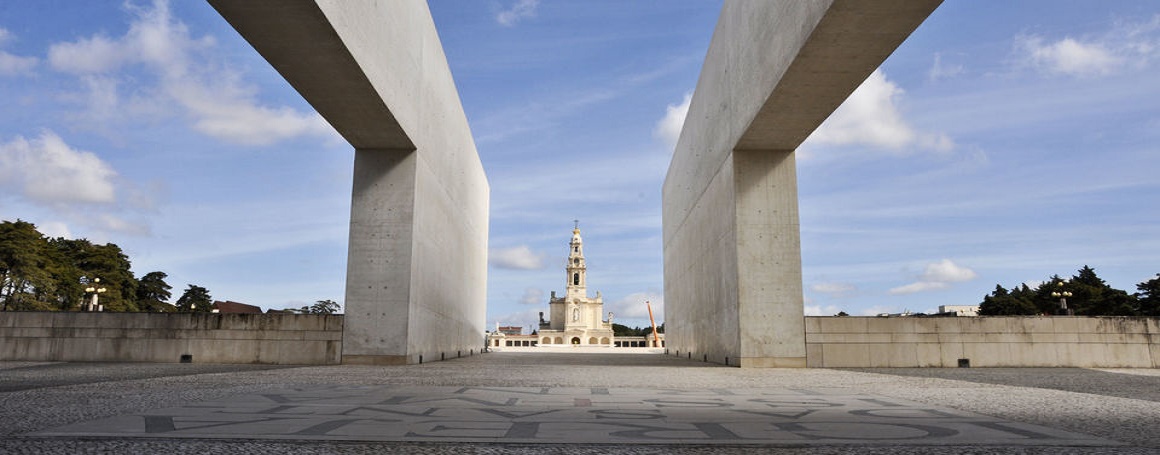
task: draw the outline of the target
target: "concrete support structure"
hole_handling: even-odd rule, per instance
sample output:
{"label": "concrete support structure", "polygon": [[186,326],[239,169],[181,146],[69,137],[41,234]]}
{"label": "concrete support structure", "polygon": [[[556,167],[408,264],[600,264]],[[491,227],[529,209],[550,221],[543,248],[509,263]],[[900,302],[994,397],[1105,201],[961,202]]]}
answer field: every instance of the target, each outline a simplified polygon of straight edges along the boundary
{"label": "concrete support structure", "polygon": [[668,351],[748,367],[806,367],[806,355],[794,151],[939,4],[942,0],[895,0],[870,2],[857,0],[803,1],[771,1],[727,2],[721,14],[663,187],[664,271]]}
{"label": "concrete support structure", "polygon": [[489,187],[431,16],[425,2],[313,0],[209,0],[221,15],[356,149],[345,306],[342,361],[346,363],[403,364],[467,354],[481,349],[485,327],[486,269]]}

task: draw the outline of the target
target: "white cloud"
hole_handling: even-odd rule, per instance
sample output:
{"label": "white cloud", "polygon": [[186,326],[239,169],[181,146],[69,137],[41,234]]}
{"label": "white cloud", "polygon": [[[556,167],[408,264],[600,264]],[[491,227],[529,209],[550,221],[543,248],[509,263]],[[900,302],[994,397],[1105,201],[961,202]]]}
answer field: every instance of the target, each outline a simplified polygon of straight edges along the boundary
{"label": "white cloud", "polygon": [[928,264],[921,277],[921,281],[942,282],[962,282],[969,281],[977,277],[977,273],[968,268],[959,266],[955,264],[949,259],[944,259],[935,263]]}
{"label": "white cloud", "polygon": [[928,291],[947,289],[953,283],[969,281],[974,279],[978,276],[974,270],[954,264],[950,259],[942,259],[941,261],[928,264],[916,282],[890,289],[889,293],[894,295],[909,294]]}
{"label": "white cloud", "polygon": [[889,294],[899,295],[910,294],[914,293],[945,289],[949,288],[949,284],[942,282],[932,282],[921,281],[889,289]]}
{"label": "white cloud", "polygon": [[846,296],[853,292],[857,289],[854,285],[846,283],[818,283],[810,285],[810,290],[817,293],[826,294],[833,296]]}
{"label": "white cloud", "polygon": [[1065,74],[1075,76],[1096,76],[1112,73],[1124,60],[1114,54],[1111,50],[1099,43],[1092,42],[1084,43],[1069,37],[1052,43],[1045,43],[1041,37],[1035,36],[1017,37],[1017,44],[1030,60],[1032,64],[1049,72]]}
{"label": "white cloud", "polygon": [[500,24],[507,27],[513,26],[522,19],[534,17],[540,0],[517,0],[509,9],[499,12],[496,16],[496,21]]}
{"label": "white cloud", "polygon": [[[19,56],[2,51],[0,51],[0,75],[11,75],[30,74],[39,61],[34,57],[25,57]],[[12,35],[5,28],[0,28],[0,46],[2,46],[11,39]]]}
{"label": "white cloud", "polygon": [[664,322],[664,299],[661,293],[654,291],[647,291],[645,292],[638,292],[630,294],[625,297],[614,302],[605,302],[605,311],[614,313],[614,320],[631,319],[640,319],[647,320],[649,316],[647,302],[651,305],[654,317],[658,325]]}
{"label": "white cloud", "polygon": [[58,221],[51,221],[49,222],[39,223],[36,228],[48,238],[60,238],[73,239],[75,238],[66,223]]}
{"label": "white cloud", "polygon": [[530,287],[525,289],[524,294],[520,297],[519,303],[525,305],[530,305],[545,304],[544,295],[544,290]]}
{"label": "white cloud", "polygon": [[545,267],[543,254],[534,253],[528,246],[524,245],[510,248],[491,249],[489,253],[489,262],[492,266],[503,269],[528,270],[539,270]]}
{"label": "white cloud", "polygon": [[665,142],[669,147],[671,151],[675,148],[685,121],[693,93],[689,92],[684,95],[683,101],[679,104],[675,105],[671,104],[666,107],[666,113],[664,117],[656,123],[653,133],[654,137],[658,138]]}
{"label": "white cloud", "polygon": [[935,53],[934,58],[934,62],[931,68],[928,72],[928,79],[931,81],[950,78],[957,76],[963,73],[964,69],[963,65],[943,64],[941,53]]}
{"label": "white cloud", "polygon": [[824,307],[817,305],[806,305],[804,308],[804,315],[809,316],[833,316],[844,310],[834,305],[828,305]]}
{"label": "white cloud", "polygon": [[809,138],[809,142],[832,145],[865,145],[895,151],[904,151],[916,148],[940,152],[948,152],[954,148],[954,142],[944,134],[920,132],[913,129],[903,118],[897,104],[904,91],[887,79],[882,70],[875,70],[850,96]]}
{"label": "white cloud", "polygon": [[118,174],[112,168],[93,153],[72,148],[53,132],[45,130],[39,137],[29,140],[20,135],[9,142],[0,144],[0,187],[10,188],[31,201],[49,206],[88,203],[114,203],[116,198],[114,180]]}
{"label": "white cloud", "polygon": [[1047,73],[1081,77],[1092,77],[1108,75],[1130,69],[1146,69],[1160,54],[1160,13],[1143,22],[1117,22],[1104,33],[1079,37],[1065,37],[1054,41],[1037,35],[1021,35],[1014,38],[1015,60],[1022,65],[1027,65]]}
{"label": "white cloud", "polygon": [[332,128],[314,112],[303,113],[289,108],[261,106],[255,99],[254,90],[240,82],[240,76],[212,58],[215,42],[211,37],[193,38],[185,24],[172,18],[167,1],[155,0],[150,7],[128,8],[137,16],[124,36],[112,38],[100,35],[53,45],[49,51],[49,62],[54,69],[79,76],[88,88],[87,103],[90,111],[85,118],[92,120],[122,117],[134,111],[121,108],[125,95],[118,92],[119,81],[125,78],[131,66],[144,67],[149,75],[156,77],[156,88],[135,79],[134,88],[138,93],[133,103],[175,105],[192,120],[194,129],[206,135],[230,142],[251,145],[265,145],[305,135],[329,136],[334,134]]}
{"label": "white cloud", "polygon": [[147,224],[129,221],[119,216],[107,213],[96,214],[94,226],[101,230],[141,236],[149,235],[151,230]]}
{"label": "white cloud", "polygon": [[533,308],[499,316],[488,320],[488,327],[484,330],[492,331],[496,330],[496,325],[507,326],[519,326],[524,327],[524,334],[530,334],[530,327],[533,331],[538,325],[539,313],[541,310]]}

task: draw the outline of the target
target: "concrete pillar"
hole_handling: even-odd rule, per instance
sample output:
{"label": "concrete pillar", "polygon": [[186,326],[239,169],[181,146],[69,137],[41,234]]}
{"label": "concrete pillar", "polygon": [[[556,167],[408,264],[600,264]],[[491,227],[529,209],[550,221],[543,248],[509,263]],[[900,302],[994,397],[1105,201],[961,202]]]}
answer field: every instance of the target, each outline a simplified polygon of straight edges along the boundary
{"label": "concrete pillar", "polygon": [[806,358],[796,177],[794,151],[941,2],[937,0],[874,1],[850,0],[807,1],[727,1],[722,11],[663,187],[664,265],[667,347],[681,356],[750,367],[806,367]]}
{"label": "concrete pillar", "polygon": [[209,0],[214,7],[356,150],[348,263],[342,362],[347,363],[397,364],[436,360],[480,349],[485,325],[489,186],[426,2],[374,0]]}
{"label": "concrete pillar", "polygon": [[806,367],[804,329],[800,237],[795,158],[794,151],[736,150],[732,153],[736,214],[735,221],[738,270],[737,280],[740,345],[738,360],[741,367]]}
{"label": "concrete pillar", "polygon": [[409,364],[408,347],[412,265],[413,221],[415,198],[416,157],[413,150],[392,150],[358,149],[355,158],[349,238],[345,306],[343,361],[349,363]]}

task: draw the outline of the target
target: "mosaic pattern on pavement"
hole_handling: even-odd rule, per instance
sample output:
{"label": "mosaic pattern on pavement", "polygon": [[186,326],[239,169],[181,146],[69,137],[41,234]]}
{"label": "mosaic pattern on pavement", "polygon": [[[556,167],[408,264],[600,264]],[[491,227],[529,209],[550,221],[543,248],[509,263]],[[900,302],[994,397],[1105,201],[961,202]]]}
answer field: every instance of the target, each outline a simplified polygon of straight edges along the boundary
{"label": "mosaic pattern on pavement", "polygon": [[826,444],[939,445],[947,444],[1065,446],[1116,446],[1121,444],[1085,435],[870,394],[853,394],[847,389],[714,389],[394,386],[310,386],[240,396],[79,423],[38,432],[34,436],[288,439],[431,442],[573,443],[631,444],[724,444],[803,445]]}

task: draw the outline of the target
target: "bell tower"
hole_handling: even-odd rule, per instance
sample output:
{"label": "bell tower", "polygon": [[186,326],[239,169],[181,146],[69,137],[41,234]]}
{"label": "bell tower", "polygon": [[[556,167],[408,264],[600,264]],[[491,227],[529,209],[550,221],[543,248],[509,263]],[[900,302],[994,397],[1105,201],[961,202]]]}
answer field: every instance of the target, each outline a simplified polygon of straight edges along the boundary
{"label": "bell tower", "polygon": [[574,300],[586,298],[586,266],[583,251],[583,243],[578,226],[578,220],[576,220],[575,225],[570,243],[568,261],[566,269],[567,276],[566,289],[566,295],[569,300]]}

